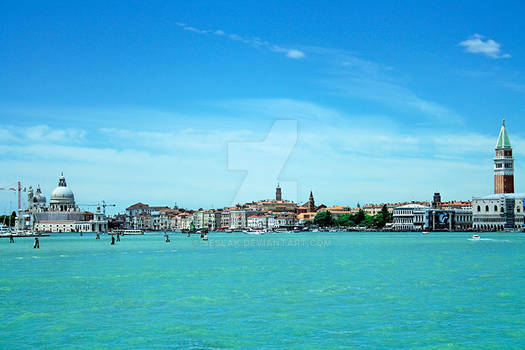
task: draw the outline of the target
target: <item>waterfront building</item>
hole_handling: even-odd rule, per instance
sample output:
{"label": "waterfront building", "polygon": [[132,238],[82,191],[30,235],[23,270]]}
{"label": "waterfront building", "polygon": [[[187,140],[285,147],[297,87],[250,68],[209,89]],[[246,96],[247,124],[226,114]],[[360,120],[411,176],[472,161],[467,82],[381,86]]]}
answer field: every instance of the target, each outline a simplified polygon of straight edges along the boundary
{"label": "waterfront building", "polygon": [[280,201],[274,200],[263,200],[258,202],[258,204],[259,210],[263,211],[280,212],[296,212],[297,208],[297,204],[293,202],[289,201],[279,200]]}
{"label": "waterfront building", "polygon": [[446,202],[442,202],[440,207],[443,209],[457,209],[468,210],[472,211],[472,201],[450,201]]}
{"label": "waterfront building", "polygon": [[[393,211],[393,229],[397,231],[410,231],[421,230],[423,226],[424,222],[424,211],[431,207],[415,203],[410,203],[412,204],[407,204],[397,207]],[[419,212],[419,215],[416,215],[416,212]]]}
{"label": "waterfront building", "polygon": [[230,223],[229,228],[235,230],[241,230],[246,228],[247,224],[247,214],[245,210],[234,210],[230,211]]}
{"label": "waterfront building", "polygon": [[510,139],[505,126],[505,120],[503,120],[495,150],[494,167],[494,194],[509,193],[514,193],[514,162],[512,146],[511,147]]}
{"label": "waterfront building", "polygon": [[384,205],[386,205],[389,213],[392,214],[394,209],[402,206],[414,204],[418,204],[424,206],[430,206],[431,203],[424,201],[413,201],[411,202],[388,203],[374,204],[369,204],[365,205],[361,208],[358,203],[357,208],[352,209],[354,212],[358,212],[361,209],[368,215],[374,216],[381,212]]}
{"label": "waterfront building", "polygon": [[39,185],[38,185],[35,193],[33,195],[33,190],[32,186],[29,186],[28,191],[28,209],[34,212],[41,211],[45,211],[46,209],[46,198],[42,193]]}
{"label": "waterfront building", "polygon": [[264,229],[268,227],[268,220],[269,214],[265,213],[257,213],[259,214],[254,214],[249,216],[247,219],[247,225],[249,228],[256,229]]}
{"label": "waterfront building", "polygon": [[294,227],[296,223],[296,215],[293,213],[274,213],[268,216],[268,228],[270,229],[283,228],[289,228],[289,229]]}
{"label": "waterfront building", "polygon": [[193,215],[190,213],[182,213],[176,216],[176,230],[180,231],[182,230],[186,230],[190,229],[193,221]]}
{"label": "waterfront building", "polygon": [[220,227],[223,228],[229,228],[230,226],[230,210],[229,210],[225,208],[222,212],[221,214],[221,218]]}
{"label": "waterfront building", "polygon": [[82,212],[75,203],[75,198],[73,192],[67,185],[65,177],[62,173],[59,178],[58,186],[54,190],[51,195],[49,208],[46,208],[46,200],[41,191],[39,185],[34,195],[31,186],[28,192],[28,208],[24,214],[29,218],[28,226],[32,229],[38,232],[104,232],[108,230],[108,220],[98,207],[96,213]]}
{"label": "waterfront building", "polygon": [[297,219],[299,224],[303,224],[308,221],[313,221],[317,213],[318,212],[304,212],[306,213],[301,213],[297,214]]}
{"label": "waterfront building", "polygon": [[439,194],[435,192],[432,205],[425,205],[417,203],[413,203],[407,204],[394,208],[393,213],[393,220],[392,229],[398,231],[463,231],[472,229],[472,212],[469,208],[465,209],[462,208],[458,209],[443,208],[441,204],[441,198]]}
{"label": "waterfront building", "polygon": [[327,207],[319,210],[319,212],[328,211],[329,211],[334,219],[338,219],[344,215],[347,214],[353,214],[355,211],[351,208],[347,206],[334,206],[330,207]]}
{"label": "waterfront building", "polygon": [[214,230],[219,227],[220,227],[222,215],[221,212],[213,210],[199,210],[193,214],[193,222],[196,229],[202,229],[204,228],[210,230]]}
{"label": "waterfront building", "polygon": [[[386,205],[389,213],[392,213],[395,207],[400,205],[390,204],[368,204],[363,206],[363,211],[368,215],[374,216],[381,212],[384,205]],[[359,207],[354,210],[359,211]]]}
{"label": "waterfront building", "polygon": [[431,231],[464,231],[472,229],[472,211],[469,209],[442,209],[430,208],[432,209],[418,210],[414,211],[414,226],[416,230]]}
{"label": "waterfront building", "polygon": [[[132,229],[144,229],[141,227],[147,227],[148,230],[167,230],[171,228],[170,223],[172,219],[171,217],[178,214],[181,210],[174,208],[170,208],[166,206],[151,206],[150,205],[139,202],[127,208],[126,209],[126,227]],[[150,222],[148,223],[144,222],[149,218]],[[145,216],[140,214],[149,214]],[[136,220],[135,217],[139,217]]]}
{"label": "waterfront building", "polygon": [[508,133],[505,124],[505,120],[503,120],[495,148],[494,169],[494,195],[473,197],[472,204],[473,226],[474,230],[489,231],[502,231],[523,230],[524,226],[524,202],[525,194],[520,194],[514,193],[514,163],[513,152]]}
{"label": "waterfront building", "polygon": [[473,227],[475,230],[486,231],[521,230],[525,227],[524,216],[524,203],[525,193],[521,194],[506,194],[502,193],[481,197],[474,197],[472,203]]}

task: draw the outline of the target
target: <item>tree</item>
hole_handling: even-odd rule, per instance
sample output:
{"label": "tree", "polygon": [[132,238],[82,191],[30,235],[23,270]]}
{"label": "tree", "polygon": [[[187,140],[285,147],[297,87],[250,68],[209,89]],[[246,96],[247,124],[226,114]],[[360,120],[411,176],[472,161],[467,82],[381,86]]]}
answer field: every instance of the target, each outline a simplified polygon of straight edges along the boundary
{"label": "tree", "polygon": [[354,214],[352,218],[352,221],[354,221],[356,225],[360,225],[365,219],[366,218],[366,214],[363,209],[361,209],[357,212],[359,213]]}
{"label": "tree", "polygon": [[361,221],[360,225],[365,227],[370,228],[374,226],[374,216],[368,215],[365,214],[365,218]]}
{"label": "tree", "polygon": [[318,212],[314,218],[314,223],[320,226],[331,226],[333,223],[333,219],[330,211],[320,211],[322,212]]}
{"label": "tree", "polygon": [[386,205],[383,205],[381,212],[382,215],[385,220],[385,224],[392,221],[392,215],[389,211]]}
{"label": "tree", "polygon": [[340,218],[336,220],[336,224],[340,226],[355,226],[355,222],[352,220],[352,216],[349,214],[345,214],[340,217]]}

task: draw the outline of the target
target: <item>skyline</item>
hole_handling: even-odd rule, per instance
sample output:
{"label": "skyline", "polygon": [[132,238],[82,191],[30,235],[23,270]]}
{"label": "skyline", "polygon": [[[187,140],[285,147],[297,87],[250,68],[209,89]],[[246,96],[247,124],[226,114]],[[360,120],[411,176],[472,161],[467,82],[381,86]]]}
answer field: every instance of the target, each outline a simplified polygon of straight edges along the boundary
{"label": "skyline", "polygon": [[[492,192],[493,153],[502,119],[506,120],[516,159],[516,191],[520,192],[525,167],[521,153],[525,146],[523,129],[525,48],[520,43],[525,5],[517,1],[504,4],[453,3],[395,5],[341,4],[305,5],[297,14],[290,3],[238,4],[229,8],[203,2],[201,12],[188,4],[110,5],[90,2],[90,9],[72,3],[58,7],[48,4],[3,4],[0,46],[0,140],[3,187],[21,180],[24,186],[39,184],[48,199],[62,170],[79,203],[115,202],[121,210],[136,202],[193,208],[227,206],[236,202],[271,198],[276,182],[282,185],[284,199],[305,203],[312,189],[318,203],[347,205],[429,199],[433,192],[441,192],[444,199],[467,199]],[[0,192],[0,210],[16,200],[16,194]],[[243,169],[248,168],[252,178],[243,186]],[[278,175],[263,176],[267,168]]]}

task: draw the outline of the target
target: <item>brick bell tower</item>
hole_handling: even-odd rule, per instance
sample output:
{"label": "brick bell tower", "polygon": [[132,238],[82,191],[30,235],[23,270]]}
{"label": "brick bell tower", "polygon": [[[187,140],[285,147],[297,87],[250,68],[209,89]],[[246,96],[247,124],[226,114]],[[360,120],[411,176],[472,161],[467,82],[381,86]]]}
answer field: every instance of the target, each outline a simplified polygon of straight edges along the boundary
{"label": "brick bell tower", "polygon": [[494,194],[509,193],[514,193],[514,160],[510,140],[505,125],[505,120],[503,120],[496,147],[495,149],[496,155],[494,159]]}

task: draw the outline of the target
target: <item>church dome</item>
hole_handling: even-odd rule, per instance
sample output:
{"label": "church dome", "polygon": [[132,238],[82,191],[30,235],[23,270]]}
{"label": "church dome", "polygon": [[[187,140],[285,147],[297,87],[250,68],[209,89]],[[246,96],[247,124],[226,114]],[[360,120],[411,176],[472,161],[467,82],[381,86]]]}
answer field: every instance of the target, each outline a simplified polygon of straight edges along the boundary
{"label": "church dome", "polygon": [[51,201],[57,200],[70,199],[74,200],[74,195],[72,191],[67,187],[57,187],[52,193],[51,197]]}
{"label": "church dome", "polygon": [[34,197],[34,202],[37,203],[46,203],[46,197],[41,193],[40,186],[38,186]]}
{"label": "church dome", "polygon": [[[59,184],[57,188],[53,191],[51,195],[50,204],[74,204],[74,195],[72,191],[67,187],[64,176],[62,174],[59,179]],[[45,202],[45,197],[44,200]]]}

